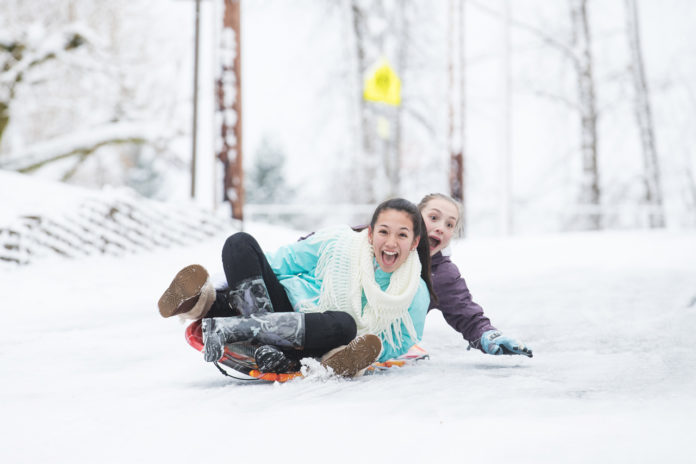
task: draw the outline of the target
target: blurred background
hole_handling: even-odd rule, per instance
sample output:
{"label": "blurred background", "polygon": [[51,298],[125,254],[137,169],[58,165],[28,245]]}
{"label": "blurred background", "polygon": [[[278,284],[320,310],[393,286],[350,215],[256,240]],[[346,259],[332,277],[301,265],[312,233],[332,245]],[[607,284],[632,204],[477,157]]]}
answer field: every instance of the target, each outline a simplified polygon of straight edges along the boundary
{"label": "blurred background", "polygon": [[[401,0],[154,0],[143,2],[120,0],[0,0],[0,169],[92,189],[128,188],[147,198],[176,203],[193,202],[222,216],[285,223],[308,231],[335,222],[363,223],[374,205],[389,196],[402,196],[416,202],[427,192],[446,192],[464,202],[465,236],[553,233],[558,231],[650,228],[692,229],[696,227],[696,57],[696,4],[688,0],[453,0],[431,1]],[[1,203],[19,201],[5,191]]]}

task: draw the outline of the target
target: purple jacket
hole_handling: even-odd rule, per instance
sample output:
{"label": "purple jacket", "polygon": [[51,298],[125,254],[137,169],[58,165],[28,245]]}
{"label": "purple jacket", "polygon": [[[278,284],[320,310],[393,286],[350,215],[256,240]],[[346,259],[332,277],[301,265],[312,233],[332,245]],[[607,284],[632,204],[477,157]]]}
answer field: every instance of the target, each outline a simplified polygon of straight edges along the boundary
{"label": "purple jacket", "polygon": [[456,265],[448,257],[439,252],[431,257],[432,282],[434,291],[439,301],[435,305],[432,301],[428,310],[436,308],[441,311],[447,323],[463,335],[473,348],[480,349],[480,337],[486,330],[495,330],[490,321],[483,313],[482,307],[473,301],[471,294]]}

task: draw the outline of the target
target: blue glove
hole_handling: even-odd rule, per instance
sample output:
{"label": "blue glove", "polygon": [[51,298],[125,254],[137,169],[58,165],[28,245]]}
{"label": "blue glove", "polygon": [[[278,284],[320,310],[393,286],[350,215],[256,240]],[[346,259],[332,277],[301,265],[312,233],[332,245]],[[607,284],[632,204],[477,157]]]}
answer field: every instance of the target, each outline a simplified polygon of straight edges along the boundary
{"label": "blue glove", "polygon": [[524,355],[529,357],[533,357],[533,353],[531,349],[527,348],[523,343],[503,335],[500,331],[494,330],[490,330],[483,333],[480,340],[481,346],[486,353],[494,355],[499,355],[503,354],[510,355]]}

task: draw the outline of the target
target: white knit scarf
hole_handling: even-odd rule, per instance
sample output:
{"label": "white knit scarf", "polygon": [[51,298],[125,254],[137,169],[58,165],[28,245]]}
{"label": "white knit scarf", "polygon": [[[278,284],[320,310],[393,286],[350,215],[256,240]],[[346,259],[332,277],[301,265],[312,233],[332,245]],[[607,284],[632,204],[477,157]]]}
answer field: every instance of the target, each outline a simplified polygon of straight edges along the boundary
{"label": "white knit scarf", "polygon": [[[302,308],[308,312],[322,312],[330,310],[339,310],[349,313],[356,321],[358,335],[369,333],[379,335],[393,347],[402,346],[402,322],[412,339],[416,339],[417,335],[408,310],[418,289],[420,281],[421,264],[416,251],[411,251],[405,262],[391,274],[389,286],[384,292],[375,280],[374,249],[369,242],[367,229],[357,233],[346,226],[321,230],[307,240],[323,243],[319,253],[316,275],[322,282],[318,306]],[[367,301],[366,306],[362,309],[362,297],[363,291]]]}

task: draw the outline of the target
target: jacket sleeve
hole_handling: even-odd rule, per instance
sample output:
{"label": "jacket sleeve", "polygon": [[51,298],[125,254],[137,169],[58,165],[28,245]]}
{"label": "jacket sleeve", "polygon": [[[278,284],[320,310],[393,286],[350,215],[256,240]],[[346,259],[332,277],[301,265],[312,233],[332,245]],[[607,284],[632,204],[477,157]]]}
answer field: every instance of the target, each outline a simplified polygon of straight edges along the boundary
{"label": "jacket sleeve", "polygon": [[281,247],[274,252],[266,252],[265,255],[273,271],[279,278],[306,273],[313,273],[318,261],[318,256],[321,243],[305,240],[301,240]]}
{"label": "jacket sleeve", "polygon": [[431,309],[436,308],[441,311],[447,323],[457,331],[474,347],[480,349],[480,337],[486,330],[494,330],[495,328],[484,314],[482,307],[474,301],[466,283],[455,264],[449,261],[441,264],[437,272],[433,274],[433,286],[438,299],[437,304],[431,305]]}
{"label": "jacket sleeve", "polygon": [[414,340],[409,334],[402,322],[401,329],[401,345],[393,347],[383,339],[382,342],[383,348],[378,361],[383,362],[387,360],[396,358],[406,353],[411,347],[422,339],[424,329],[425,319],[430,301],[430,297],[425,283],[421,278],[419,288],[408,310],[418,338]]}

